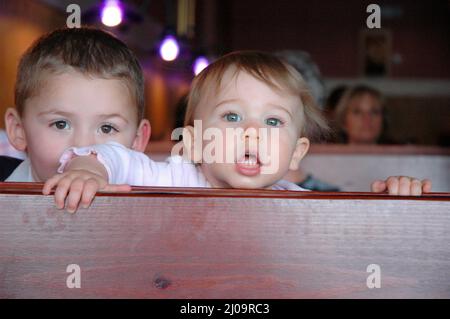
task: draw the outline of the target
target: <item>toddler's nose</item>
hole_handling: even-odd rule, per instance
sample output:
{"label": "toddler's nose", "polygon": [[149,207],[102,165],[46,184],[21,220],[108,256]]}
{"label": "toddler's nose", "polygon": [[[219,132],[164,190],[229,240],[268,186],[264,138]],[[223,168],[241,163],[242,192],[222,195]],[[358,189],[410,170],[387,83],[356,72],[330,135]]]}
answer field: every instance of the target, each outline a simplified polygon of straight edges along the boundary
{"label": "toddler's nose", "polygon": [[244,138],[247,139],[258,139],[259,137],[258,129],[253,127],[248,127],[244,132]]}
{"label": "toddler's nose", "polygon": [[245,128],[244,134],[244,138],[246,139],[259,139],[260,131],[259,131],[261,127],[256,123],[254,122],[248,122]]}
{"label": "toddler's nose", "polygon": [[243,135],[243,139],[244,145],[246,151],[252,153],[257,153],[259,141],[260,135],[259,129],[261,129],[256,125],[248,125],[245,130]]}

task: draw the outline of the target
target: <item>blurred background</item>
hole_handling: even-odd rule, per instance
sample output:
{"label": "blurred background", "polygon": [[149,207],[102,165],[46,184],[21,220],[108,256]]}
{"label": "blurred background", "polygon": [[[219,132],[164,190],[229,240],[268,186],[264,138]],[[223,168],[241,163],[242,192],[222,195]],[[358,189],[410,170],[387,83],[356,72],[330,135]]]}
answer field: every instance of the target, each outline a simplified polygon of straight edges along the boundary
{"label": "blurred background", "polygon": [[[18,0],[10,1],[0,0],[0,113],[3,119],[5,109],[14,105],[13,95],[17,64],[22,53],[41,35],[56,28],[65,27],[69,14],[65,11],[70,3],[77,3],[81,9],[81,24],[96,26],[111,32],[128,44],[138,57],[144,69],[146,80],[146,114],[152,125],[152,136],[149,151],[167,153],[172,130],[182,122],[182,101],[196,72],[219,56],[234,50],[254,49],[272,52],[284,57],[300,70],[310,85],[319,103],[329,118],[334,133],[324,142],[350,144],[355,147],[345,149],[320,145],[313,147],[311,160],[305,162],[305,167],[323,179],[335,182],[338,177],[323,173],[326,169],[320,161],[324,153],[328,159],[335,155],[354,154],[373,158],[373,154],[392,154],[392,161],[386,164],[397,173],[406,167],[406,155],[421,156],[427,160],[421,164],[417,157],[411,158],[410,166],[417,168],[420,176],[439,178],[438,190],[450,191],[449,163],[450,127],[450,0],[410,1],[406,0],[376,1],[381,9],[381,29],[368,29],[366,21],[371,13],[366,11],[367,6],[375,1],[348,0],[344,1],[176,0],[96,0]],[[361,186],[357,183],[337,180],[341,189],[350,190]],[[369,145],[392,144],[382,150]],[[377,164],[371,161],[365,169],[370,171]],[[365,130],[366,137],[362,138],[358,128]],[[436,162],[427,162],[431,154]],[[2,119],[0,128],[5,128]],[[392,145],[406,146],[401,148]]]}

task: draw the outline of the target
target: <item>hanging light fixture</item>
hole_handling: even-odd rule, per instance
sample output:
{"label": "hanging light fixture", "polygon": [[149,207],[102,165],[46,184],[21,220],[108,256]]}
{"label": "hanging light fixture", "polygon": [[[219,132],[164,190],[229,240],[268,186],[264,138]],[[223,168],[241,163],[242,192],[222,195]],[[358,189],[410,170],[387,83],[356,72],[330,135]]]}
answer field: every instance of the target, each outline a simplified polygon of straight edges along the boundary
{"label": "hanging light fixture", "polygon": [[171,35],[167,35],[163,40],[160,46],[159,52],[162,59],[166,61],[171,61],[175,60],[178,56],[180,51],[179,46],[177,39],[173,36]]}
{"label": "hanging light fixture", "polygon": [[208,60],[205,56],[198,56],[195,60],[193,66],[193,71],[195,75],[198,75],[202,70],[208,66],[210,62]]}
{"label": "hanging light fixture", "polygon": [[123,12],[120,1],[118,0],[106,0],[103,7],[101,11],[101,20],[103,24],[109,27],[113,27],[119,25],[122,21],[123,16]]}

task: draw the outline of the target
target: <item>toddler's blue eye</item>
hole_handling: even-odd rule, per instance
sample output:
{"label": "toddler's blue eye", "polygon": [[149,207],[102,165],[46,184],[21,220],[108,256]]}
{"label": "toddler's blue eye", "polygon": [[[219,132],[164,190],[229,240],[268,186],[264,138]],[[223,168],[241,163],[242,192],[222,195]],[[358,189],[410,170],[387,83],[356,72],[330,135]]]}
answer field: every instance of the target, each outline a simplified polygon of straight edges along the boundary
{"label": "toddler's blue eye", "polygon": [[69,129],[70,127],[68,122],[63,120],[58,120],[60,121],[54,121],[56,122],[52,123],[52,127],[53,125],[56,129],[61,130]]}
{"label": "toddler's blue eye", "polygon": [[279,126],[283,124],[282,121],[276,118],[270,118],[266,119],[266,124],[270,126]]}
{"label": "toddler's blue eye", "polygon": [[241,118],[238,114],[234,113],[229,113],[225,115],[225,119],[230,122],[237,122],[241,120]]}

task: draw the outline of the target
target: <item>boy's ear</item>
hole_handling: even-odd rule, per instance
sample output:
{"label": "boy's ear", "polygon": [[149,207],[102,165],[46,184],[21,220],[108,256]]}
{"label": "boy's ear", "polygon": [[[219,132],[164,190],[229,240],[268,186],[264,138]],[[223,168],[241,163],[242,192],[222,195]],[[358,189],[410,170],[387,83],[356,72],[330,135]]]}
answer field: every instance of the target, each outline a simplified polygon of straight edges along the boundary
{"label": "boy's ear", "polygon": [[137,133],[134,141],[132,147],[133,150],[140,152],[145,152],[148,143],[151,135],[151,127],[150,122],[146,119],[142,119],[137,130]]}
{"label": "boy's ear", "polygon": [[25,151],[27,146],[26,136],[22,120],[16,109],[12,108],[7,108],[5,115],[5,120],[6,130],[9,141],[13,147],[20,151]]}
{"label": "boy's ear", "polygon": [[295,149],[293,154],[291,160],[289,167],[290,170],[298,170],[299,168],[299,164],[303,157],[305,156],[309,149],[310,143],[308,139],[304,137],[300,137],[297,141]]}

